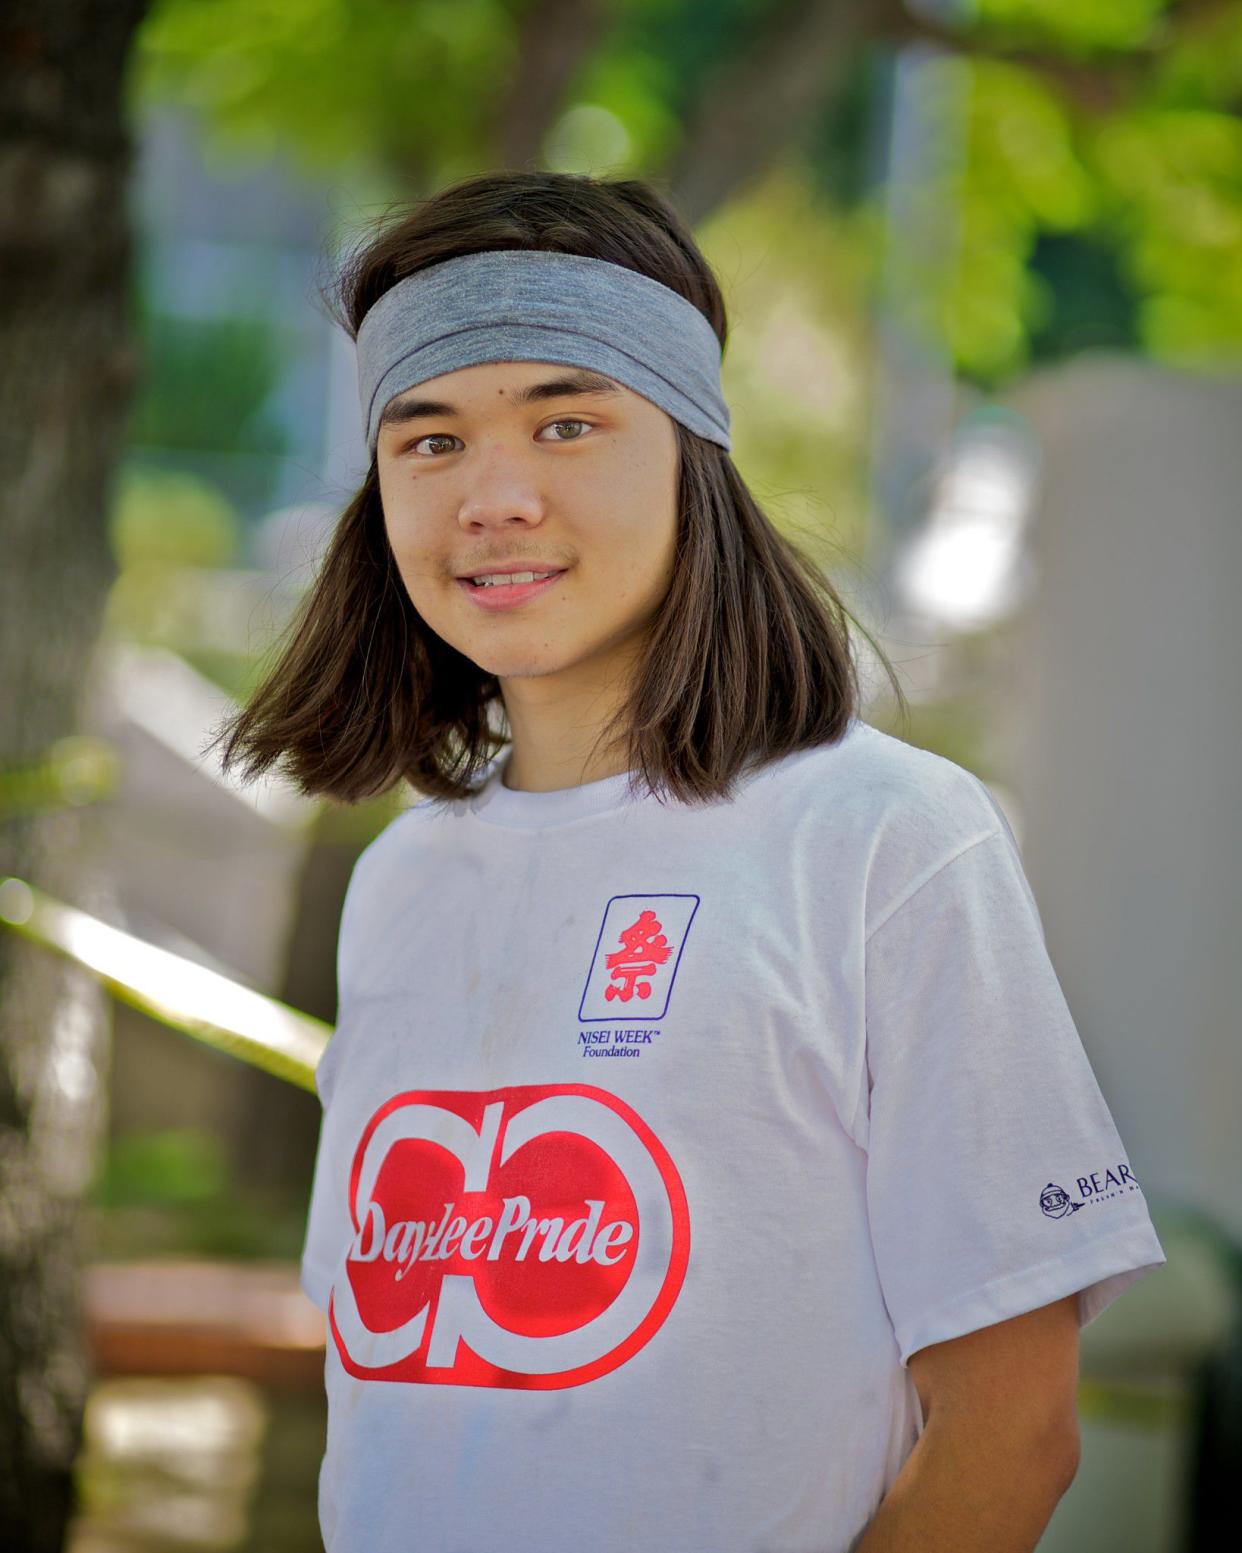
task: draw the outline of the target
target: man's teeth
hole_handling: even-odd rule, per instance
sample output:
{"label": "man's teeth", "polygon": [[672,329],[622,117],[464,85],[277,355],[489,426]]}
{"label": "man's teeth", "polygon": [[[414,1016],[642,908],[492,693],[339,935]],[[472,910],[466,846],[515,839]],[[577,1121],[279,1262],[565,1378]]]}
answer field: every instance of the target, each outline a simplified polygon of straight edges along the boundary
{"label": "man's teeth", "polygon": [[543,574],[531,572],[509,574],[488,574],[470,579],[477,586],[500,586],[518,583],[527,583],[536,580],[541,580],[554,574],[550,572]]}

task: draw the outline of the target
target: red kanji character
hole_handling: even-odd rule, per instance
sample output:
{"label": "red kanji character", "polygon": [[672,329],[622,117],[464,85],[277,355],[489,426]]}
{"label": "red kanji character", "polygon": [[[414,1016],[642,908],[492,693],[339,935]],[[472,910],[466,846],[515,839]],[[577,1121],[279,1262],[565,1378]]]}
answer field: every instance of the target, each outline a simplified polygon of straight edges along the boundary
{"label": "red kanji character", "polygon": [[610,977],[624,984],[620,986],[610,984],[605,989],[605,1001],[619,998],[628,1003],[636,991],[641,1000],[651,996],[650,981],[640,981],[639,977],[649,977],[670,958],[671,951],[661,925],[652,910],[644,909],[636,921],[617,936],[624,947],[606,956]]}

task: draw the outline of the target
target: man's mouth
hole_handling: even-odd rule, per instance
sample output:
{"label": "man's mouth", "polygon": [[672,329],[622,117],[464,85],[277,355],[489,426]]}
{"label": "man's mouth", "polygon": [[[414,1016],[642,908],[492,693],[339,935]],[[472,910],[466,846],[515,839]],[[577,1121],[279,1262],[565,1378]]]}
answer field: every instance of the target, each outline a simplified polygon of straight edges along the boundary
{"label": "man's mouth", "polygon": [[544,580],[548,577],[558,575],[563,569],[550,569],[545,571],[533,571],[494,574],[483,574],[477,577],[469,577],[462,579],[477,587],[499,587]]}
{"label": "man's mouth", "polygon": [[556,587],[568,569],[563,569],[543,576],[526,573],[513,574],[518,580],[512,580],[507,575],[503,581],[497,577],[478,584],[470,577],[457,579],[459,587],[480,607],[494,610],[515,607]]}

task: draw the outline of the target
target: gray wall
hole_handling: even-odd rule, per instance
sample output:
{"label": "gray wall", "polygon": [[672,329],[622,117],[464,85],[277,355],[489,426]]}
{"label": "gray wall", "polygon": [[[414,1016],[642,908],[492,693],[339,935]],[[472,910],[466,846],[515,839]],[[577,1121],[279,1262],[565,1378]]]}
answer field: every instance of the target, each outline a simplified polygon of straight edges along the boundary
{"label": "gray wall", "polygon": [[1015,632],[1013,670],[996,713],[1022,813],[1023,849],[1061,982],[1137,1175],[1150,1194],[1203,1207],[1242,1238],[1242,719],[1239,694],[1242,642],[1237,595],[1242,581],[1242,382],[1192,376],[1119,356],[1088,355],[1031,378],[1009,401],[1031,419],[1043,443],[1044,459],[1031,534],[1038,595]]}

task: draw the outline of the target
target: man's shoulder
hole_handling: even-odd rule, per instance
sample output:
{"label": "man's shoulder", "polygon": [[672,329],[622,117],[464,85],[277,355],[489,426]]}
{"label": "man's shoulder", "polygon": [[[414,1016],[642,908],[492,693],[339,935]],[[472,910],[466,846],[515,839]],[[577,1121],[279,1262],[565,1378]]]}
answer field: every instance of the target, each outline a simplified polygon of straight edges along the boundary
{"label": "man's shoulder", "polygon": [[909,825],[928,831],[1001,824],[999,804],[985,783],[970,770],[942,754],[910,743],[856,718],[841,739],[796,753],[780,763],[777,785],[788,788],[805,805],[833,815],[846,814],[850,822],[864,827],[869,833],[884,827]]}
{"label": "man's shoulder", "polygon": [[892,903],[959,854],[988,839],[1001,836],[1017,849],[1000,801],[976,774],[944,755],[908,743],[869,724],[855,722],[845,739],[806,751],[784,763],[765,805],[763,792],[755,792],[756,812],[766,818],[784,814],[786,839],[795,856],[834,889],[857,887],[868,900],[868,916],[878,920]]}

